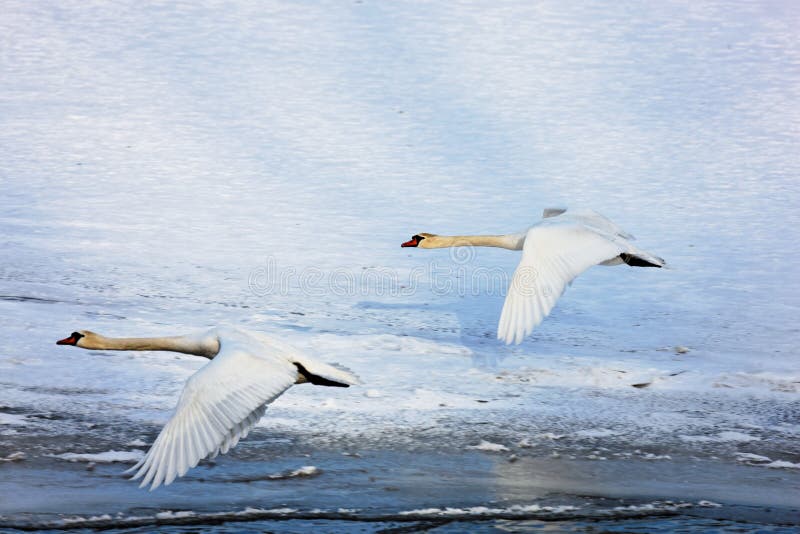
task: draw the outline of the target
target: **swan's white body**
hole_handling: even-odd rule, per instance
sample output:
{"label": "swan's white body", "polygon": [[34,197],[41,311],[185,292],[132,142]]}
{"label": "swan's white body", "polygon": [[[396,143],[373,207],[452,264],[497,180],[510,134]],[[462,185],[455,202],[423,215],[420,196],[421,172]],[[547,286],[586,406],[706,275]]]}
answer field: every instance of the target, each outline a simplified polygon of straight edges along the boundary
{"label": "swan's white body", "polygon": [[227,327],[219,327],[198,335],[143,339],[132,338],[116,340],[85,331],[59,343],[100,350],[168,350],[205,356],[212,360],[187,380],[174,413],[144,457],[127,472],[135,471],[134,480],[143,477],[140,487],[151,484],[151,490],[162,484],[167,485],[206,458],[226,453],[245,437],[263,415],[268,405],[294,384],[323,379],[341,386],[357,384],[359,380],[351,373],[317,361],[270,337]]}
{"label": "swan's white body", "polygon": [[568,211],[560,209],[546,209],[543,219],[525,231],[515,234],[492,236],[440,236],[420,233],[402,246],[418,246],[422,248],[436,248],[458,246],[491,246],[523,251],[522,258],[511,280],[499,322],[497,336],[507,344],[520,343],[550,312],[568,284],[592,265],[618,265],[629,261],[631,265],[661,267],[665,265],[664,260],[639,249],[631,241],[635,238],[605,217],[593,211]]}

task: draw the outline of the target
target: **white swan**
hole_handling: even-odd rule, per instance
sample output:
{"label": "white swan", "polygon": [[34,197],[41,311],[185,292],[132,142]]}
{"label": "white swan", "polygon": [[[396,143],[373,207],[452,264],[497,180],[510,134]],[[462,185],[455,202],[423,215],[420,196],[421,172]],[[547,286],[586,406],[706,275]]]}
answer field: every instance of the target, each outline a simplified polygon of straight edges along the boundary
{"label": "white swan", "polygon": [[463,246],[490,246],[523,251],[522,259],[512,278],[500,318],[497,336],[507,344],[519,343],[548,315],[566,287],[580,274],[593,265],[616,265],[624,263],[637,267],[665,267],[664,260],[635,247],[631,242],[634,238],[603,216],[593,211],[568,211],[564,209],[545,209],[543,219],[525,231],[516,234],[481,236],[442,236],[426,233],[416,234],[401,247],[439,248]]}
{"label": "white swan", "polygon": [[262,334],[249,333],[228,327],[219,327],[198,335],[154,338],[110,338],[85,330],[74,332],[67,338],[57,341],[58,345],[70,345],[92,350],[164,350],[206,357],[212,360],[187,380],[173,415],[164,427],[147,453],[129,472],[135,471],[134,480],[144,476],[140,488],[152,483],[151,491],[162,484],[168,485],[177,477],[182,476],[204,458],[226,452],[244,438],[263,415],[268,405],[294,384],[309,382],[316,385],[344,387],[358,383],[358,379],[350,373],[312,359],[292,348]]}

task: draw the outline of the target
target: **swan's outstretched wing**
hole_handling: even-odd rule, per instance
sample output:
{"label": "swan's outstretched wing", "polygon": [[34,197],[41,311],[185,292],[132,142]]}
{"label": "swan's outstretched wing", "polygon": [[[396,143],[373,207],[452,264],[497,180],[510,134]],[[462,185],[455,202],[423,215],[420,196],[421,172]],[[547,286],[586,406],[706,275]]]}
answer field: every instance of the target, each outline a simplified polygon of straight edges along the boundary
{"label": "swan's outstretched wing", "polygon": [[182,476],[204,458],[226,452],[248,433],[265,412],[266,406],[292,385],[298,376],[296,367],[286,359],[257,356],[237,343],[227,344],[223,342],[221,351],[212,361],[189,378],[183,390],[174,414],[164,427],[145,457],[129,471],[137,470],[133,479],[143,478],[140,488],[152,483],[151,491],[162,484],[169,484],[178,476]]}
{"label": "swan's outstretched wing", "polygon": [[504,340],[508,344],[519,343],[548,315],[568,284],[581,273],[592,266],[615,257],[629,248],[616,236],[611,236],[587,227],[574,220],[559,220],[563,215],[545,219],[528,231],[523,248],[523,257],[511,280],[498,327],[498,339]]}

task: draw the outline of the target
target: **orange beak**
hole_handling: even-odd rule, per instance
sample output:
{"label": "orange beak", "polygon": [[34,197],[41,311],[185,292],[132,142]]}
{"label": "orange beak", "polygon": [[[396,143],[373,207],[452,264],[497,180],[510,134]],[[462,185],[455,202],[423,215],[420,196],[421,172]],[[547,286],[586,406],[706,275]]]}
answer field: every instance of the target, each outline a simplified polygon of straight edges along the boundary
{"label": "orange beak", "polygon": [[56,342],[57,345],[76,345],[79,339],[73,336],[70,336],[70,337],[62,339]]}
{"label": "orange beak", "polygon": [[412,239],[408,241],[401,244],[401,247],[417,247],[419,243],[418,239],[416,237],[412,237]]}

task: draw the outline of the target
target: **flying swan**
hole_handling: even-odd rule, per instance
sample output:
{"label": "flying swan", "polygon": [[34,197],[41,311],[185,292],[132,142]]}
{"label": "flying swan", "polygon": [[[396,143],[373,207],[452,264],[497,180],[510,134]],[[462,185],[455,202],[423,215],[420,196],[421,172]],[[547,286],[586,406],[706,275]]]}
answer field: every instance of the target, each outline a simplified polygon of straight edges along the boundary
{"label": "flying swan", "polygon": [[522,259],[512,278],[499,321],[497,337],[507,344],[519,343],[548,315],[567,286],[579,275],[593,265],[618,265],[623,263],[636,267],[665,267],[664,260],[635,247],[631,242],[634,238],[605,217],[591,210],[579,211],[552,208],[544,210],[543,219],[525,231],[515,234],[478,236],[443,236],[427,233],[419,233],[400,246],[405,247],[438,248],[465,246],[490,246],[523,251]]}
{"label": "flying swan", "polygon": [[132,479],[143,478],[140,487],[151,484],[151,491],[163,484],[168,485],[177,477],[182,476],[202,459],[226,453],[245,437],[263,415],[268,405],[294,384],[309,383],[323,386],[348,387],[359,382],[351,373],[317,361],[266,335],[246,332],[230,327],[218,327],[200,334],[184,336],[148,338],[110,338],[85,330],[79,330],[56,343],[92,350],[111,350],[170,351],[205,357],[212,360],[187,380],[174,413],[147,453],[129,472],[137,471]]}

